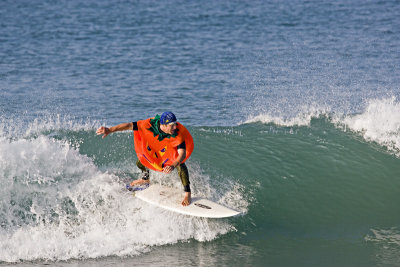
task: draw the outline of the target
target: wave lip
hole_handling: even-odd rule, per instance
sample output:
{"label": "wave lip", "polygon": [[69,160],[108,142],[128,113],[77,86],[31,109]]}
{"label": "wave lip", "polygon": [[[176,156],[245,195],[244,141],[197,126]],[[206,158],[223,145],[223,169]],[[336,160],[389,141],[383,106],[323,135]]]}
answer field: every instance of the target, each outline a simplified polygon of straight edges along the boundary
{"label": "wave lip", "polygon": [[329,108],[323,108],[311,107],[305,108],[296,115],[291,117],[270,115],[269,113],[256,115],[246,120],[243,124],[258,123],[268,124],[272,123],[278,126],[288,127],[299,126],[310,126],[313,119],[325,117],[337,127],[342,128],[346,131],[349,130],[360,135],[368,142],[374,142],[383,147],[400,158],[400,102],[394,97],[379,99],[373,99],[368,101],[366,106],[362,112],[357,114],[338,114],[330,113]]}
{"label": "wave lip", "polygon": [[365,110],[361,114],[346,116],[342,121],[343,124],[351,130],[361,134],[365,140],[375,142],[387,148],[388,150],[393,152],[396,156],[400,156],[400,104],[395,97],[390,97],[392,98],[370,100]]}
{"label": "wave lip", "polygon": [[295,116],[294,117],[290,117],[267,114],[260,114],[253,117],[248,118],[243,124],[255,123],[259,122],[265,124],[273,123],[279,126],[289,127],[296,126],[309,126],[313,118],[318,118],[322,116],[326,116],[330,113],[328,108],[311,107],[304,107],[302,111]]}
{"label": "wave lip", "polygon": [[30,138],[34,136],[42,135],[50,131],[57,131],[61,130],[78,131],[82,130],[85,131],[89,131],[95,129],[100,125],[105,124],[95,120],[94,121],[87,118],[86,120],[82,119],[77,119],[71,116],[66,115],[54,114],[49,114],[40,116],[31,121],[25,121],[24,118],[8,118],[0,115],[0,139],[11,139],[13,140],[21,138]]}

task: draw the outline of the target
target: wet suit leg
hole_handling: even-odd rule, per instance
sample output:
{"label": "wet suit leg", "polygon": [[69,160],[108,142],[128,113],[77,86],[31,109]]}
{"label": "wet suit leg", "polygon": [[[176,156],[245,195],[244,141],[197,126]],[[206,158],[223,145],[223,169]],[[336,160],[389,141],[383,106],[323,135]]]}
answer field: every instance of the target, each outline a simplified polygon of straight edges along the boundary
{"label": "wet suit leg", "polygon": [[150,179],[149,178],[149,170],[139,161],[141,160],[137,160],[137,163],[136,164],[138,168],[142,171],[143,177],[142,175],[141,179],[146,180]]}
{"label": "wet suit leg", "polygon": [[191,192],[190,188],[189,173],[186,165],[184,164],[186,163],[179,164],[176,168],[180,177],[182,183],[184,187],[184,191],[187,192]]}

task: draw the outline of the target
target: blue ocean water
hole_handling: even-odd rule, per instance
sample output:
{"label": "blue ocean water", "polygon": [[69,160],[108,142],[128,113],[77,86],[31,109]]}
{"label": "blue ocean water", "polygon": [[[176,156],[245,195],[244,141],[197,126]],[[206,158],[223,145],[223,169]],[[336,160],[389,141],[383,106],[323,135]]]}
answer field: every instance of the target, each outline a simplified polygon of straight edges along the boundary
{"label": "blue ocean water", "polygon": [[[350,266],[396,266],[400,260],[400,166],[400,3],[396,1],[125,1],[15,1],[0,1],[0,199],[0,264],[21,263],[31,265],[56,261],[60,265],[153,265]],[[242,212],[242,216],[220,220],[192,218],[170,213],[141,202],[124,190],[125,183],[139,175],[134,154],[132,132],[116,133],[103,140],[94,133],[97,127],[139,120],[159,114],[166,110],[172,110],[194,136],[195,150],[188,164],[193,194],[203,196]],[[178,176],[151,173],[152,182],[181,187]]]}

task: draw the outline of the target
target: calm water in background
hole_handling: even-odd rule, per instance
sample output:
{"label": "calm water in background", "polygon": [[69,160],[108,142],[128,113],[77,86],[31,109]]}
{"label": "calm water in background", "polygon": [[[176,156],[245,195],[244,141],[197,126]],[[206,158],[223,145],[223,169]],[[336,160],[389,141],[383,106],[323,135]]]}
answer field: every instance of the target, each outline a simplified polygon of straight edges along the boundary
{"label": "calm water in background", "polygon": [[[168,265],[256,265],[391,266],[400,262],[400,179],[400,104],[398,100],[400,92],[400,3],[395,1],[225,1],[11,1],[0,1],[0,181],[0,263],[23,262],[29,265],[55,260],[61,265],[135,264]],[[244,216],[223,220],[207,220],[176,215],[145,205],[123,190],[124,183],[138,176],[131,133],[117,133],[103,140],[94,133],[98,126],[133,121],[160,114],[171,109],[190,130],[195,139],[196,148],[188,164],[193,192],[243,212]],[[153,172],[151,180],[179,187],[180,183],[176,174],[167,177]]]}

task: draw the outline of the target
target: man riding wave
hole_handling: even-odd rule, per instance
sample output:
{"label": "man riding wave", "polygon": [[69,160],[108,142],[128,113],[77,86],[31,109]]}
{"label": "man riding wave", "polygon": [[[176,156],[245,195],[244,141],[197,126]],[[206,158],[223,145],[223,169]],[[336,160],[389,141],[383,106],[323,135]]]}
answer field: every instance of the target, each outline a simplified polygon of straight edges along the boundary
{"label": "man riding wave", "polygon": [[161,171],[168,174],[176,168],[184,188],[185,195],[181,205],[185,206],[189,205],[191,201],[191,193],[188,169],[184,162],[189,158],[193,150],[193,139],[188,130],[181,124],[177,120],[175,115],[172,112],[166,111],[161,116],[157,115],[155,117],[133,122],[120,124],[109,128],[102,126],[96,131],[97,135],[103,135],[104,138],[111,133],[119,131],[133,130],[135,146],[135,150],[138,157],[137,166],[142,172],[142,177],[130,183],[130,186],[134,186],[149,183],[149,169],[157,171]]}

